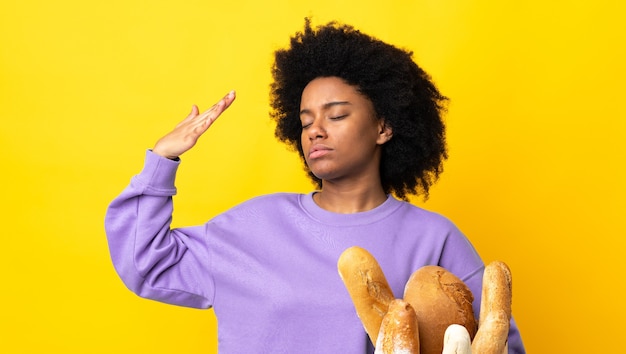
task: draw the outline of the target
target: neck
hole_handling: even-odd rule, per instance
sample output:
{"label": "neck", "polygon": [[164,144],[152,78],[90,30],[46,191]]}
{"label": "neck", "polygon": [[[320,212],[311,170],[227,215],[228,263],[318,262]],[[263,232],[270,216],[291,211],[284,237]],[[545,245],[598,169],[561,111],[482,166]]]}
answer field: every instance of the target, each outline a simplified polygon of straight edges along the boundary
{"label": "neck", "polygon": [[373,188],[361,188],[357,187],[343,188],[335,184],[324,181],[322,186],[322,190],[314,194],[313,198],[317,205],[326,210],[338,213],[348,214],[353,213],[367,211],[375,208],[386,201],[387,197],[380,184]]}

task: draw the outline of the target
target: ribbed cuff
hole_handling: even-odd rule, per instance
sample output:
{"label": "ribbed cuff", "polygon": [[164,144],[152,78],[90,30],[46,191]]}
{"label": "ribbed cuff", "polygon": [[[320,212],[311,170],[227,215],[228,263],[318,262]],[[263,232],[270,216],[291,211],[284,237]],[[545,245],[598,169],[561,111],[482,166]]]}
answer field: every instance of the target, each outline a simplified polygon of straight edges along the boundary
{"label": "ribbed cuff", "polygon": [[135,181],[143,186],[146,194],[163,195],[176,195],[175,178],[178,167],[180,164],[180,159],[176,160],[171,160],[156,154],[149,150],[147,150],[143,169],[139,174],[134,177]]}

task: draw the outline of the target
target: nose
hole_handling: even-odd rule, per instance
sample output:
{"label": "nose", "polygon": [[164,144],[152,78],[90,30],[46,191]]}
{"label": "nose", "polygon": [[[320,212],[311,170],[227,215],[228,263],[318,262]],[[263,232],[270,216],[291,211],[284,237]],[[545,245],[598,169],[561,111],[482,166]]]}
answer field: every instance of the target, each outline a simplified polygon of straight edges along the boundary
{"label": "nose", "polygon": [[308,137],[311,141],[316,139],[325,138],[327,135],[326,128],[325,130],[324,120],[320,118],[316,118],[310,126],[308,127],[307,132]]}

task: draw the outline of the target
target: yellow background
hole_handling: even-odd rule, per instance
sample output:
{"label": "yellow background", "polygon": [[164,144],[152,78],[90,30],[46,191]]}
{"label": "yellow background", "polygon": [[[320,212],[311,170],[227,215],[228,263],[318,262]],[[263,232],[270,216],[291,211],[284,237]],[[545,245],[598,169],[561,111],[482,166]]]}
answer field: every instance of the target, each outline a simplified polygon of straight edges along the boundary
{"label": "yellow background", "polygon": [[140,299],[128,291],[118,279],[109,260],[103,225],[105,208],[142,166],[144,151],[186,115],[193,103],[205,109],[232,88],[238,90],[238,99],[195,149],[184,156],[177,183],[175,226],[196,224],[252,196],[279,191],[308,192],[311,188],[295,155],[274,140],[268,102],[272,51],[286,45],[290,35],[302,28],[304,16],[312,16],[315,25],[338,19],[384,40],[415,51],[415,59],[430,73],[451,102],[447,118],[450,159],[428,202],[414,202],[447,215],[467,234],[487,262],[501,258],[513,269],[515,314],[529,353],[602,353],[622,350],[625,231],[625,91],[625,5],[618,1],[362,1],[156,1],[118,0],[102,1],[3,1],[0,7],[0,184],[3,188],[0,255],[0,353],[205,353],[215,351],[217,336],[212,311],[191,310]]}

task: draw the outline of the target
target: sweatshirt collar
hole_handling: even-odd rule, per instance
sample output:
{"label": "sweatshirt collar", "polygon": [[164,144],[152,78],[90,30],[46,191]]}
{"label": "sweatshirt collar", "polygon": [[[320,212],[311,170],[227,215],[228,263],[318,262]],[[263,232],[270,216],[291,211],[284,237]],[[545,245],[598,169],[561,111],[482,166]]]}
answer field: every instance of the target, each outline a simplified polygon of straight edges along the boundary
{"label": "sweatshirt collar", "polygon": [[351,226],[364,225],[376,222],[387,217],[401,207],[403,203],[389,194],[385,202],[373,209],[367,211],[348,214],[337,213],[325,210],[318,206],[313,199],[313,194],[317,193],[314,191],[300,196],[300,202],[302,209],[313,219],[323,224],[338,226]]}

